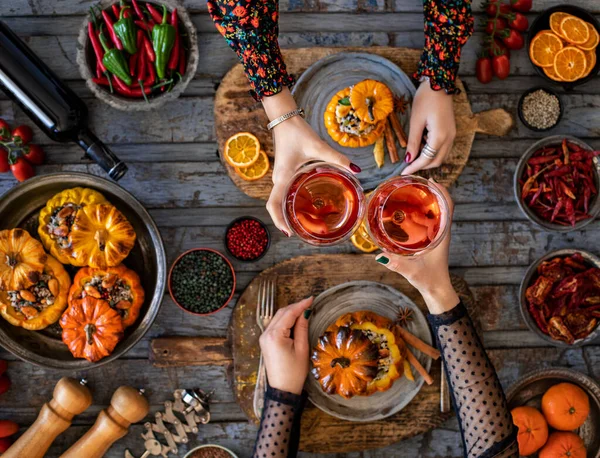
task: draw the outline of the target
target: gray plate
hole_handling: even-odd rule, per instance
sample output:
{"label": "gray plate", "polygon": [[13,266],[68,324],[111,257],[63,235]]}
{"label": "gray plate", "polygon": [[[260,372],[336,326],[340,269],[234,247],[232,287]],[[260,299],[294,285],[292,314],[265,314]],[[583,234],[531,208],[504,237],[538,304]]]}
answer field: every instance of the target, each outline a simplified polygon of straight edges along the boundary
{"label": "gray plate", "polygon": [[600,337],[600,324],[584,339],[576,340],[571,346],[563,341],[553,339],[540,330],[529,312],[525,295],[527,288],[533,283],[531,279],[536,275],[538,266],[543,262],[558,257],[565,257],[577,253],[581,254],[588,263],[600,268],[600,258],[588,252],[577,249],[561,249],[546,254],[531,264],[527,270],[521,283],[519,296],[520,298],[520,307],[522,316],[529,329],[542,339],[554,346],[561,347],[575,347],[590,343]]}
{"label": "gray plate", "polygon": [[600,458],[600,385],[591,378],[578,372],[566,369],[543,369],[526,375],[509,388],[507,394],[508,408],[512,409],[519,406],[529,406],[540,409],[542,396],[549,388],[559,383],[566,382],[580,386],[588,395],[590,400],[590,413],[586,421],[576,432],[584,441],[587,451],[588,458]]}
{"label": "gray plate", "polygon": [[[112,354],[96,363],[91,363],[84,359],[75,359],[61,339],[61,328],[57,323],[41,331],[30,331],[11,325],[0,317],[0,345],[21,359],[48,368],[68,370],[87,370],[101,366],[123,355],[137,343],[149,329],[158,313],[166,282],[166,256],[160,234],[153,220],[141,204],[129,193],[115,183],[89,174],[68,172],[35,177],[13,188],[0,198],[0,230],[22,227],[28,230],[32,236],[37,237],[37,223],[39,212],[46,204],[48,200],[60,191],[78,186],[92,188],[100,192],[126,216],[133,226],[137,235],[135,246],[123,263],[138,273],[145,292],[145,300],[139,317],[136,323],[125,330],[125,337],[116,347]],[[76,273],[77,269],[70,266],[65,266],[71,277]]]}
{"label": "gray plate", "polygon": [[[347,313],[366,310],[376,313],[386,318],[395,319],[399,306],[408,307],[413,310],[413,319],[408,325],[406,329],[430,345],[432,341],[426,318],[417,306],[406,296],[390,286],[374,282],[364,281],[355,281],[333,287],[320,294],[313,303],[313,314],[310,321],[309,338],[311,349],[317,345],[319,338],[331,324],[341,316]],[[330,415],[349,421],[374,421],[386,418],[402,410],[419,392],[424,382],[423,378],[414,369],[415,381],[410,381],[404,376],[396,380],[388,391],[375,393],[370,396],[356,396],[350,399],[346,399],[338,395],[330,395],[324,392],[316,379],[310,373],[306,385],[309,398],[314,405]],[[428,372],[431,366],[431,358],[411,347],[411,350]]]}
{"label": "gray plate", "polygon": [[[373,145],[360,148],[349,148],[341,146],[331,139],[325,127],[323,118],[326,107],[331,99],[338,91],[366,79],[372,79],[385,83],[396,96],[404,95],[411,103],[416,90],[409,77],[395,64],[384,58],[373,54],[343,52],[318,60],[301,75],[292,91],[299,106],[305,109],[307,121],[323,140],[335,149],[343,153],[354,163],[360,166],[362,171],[358,176],[365,190],[370,190],[391,177],[398,175],[405,166],[403,150],[397,145],[401,161],[393,165],[386,153],[385,165],[379,170],[373,158]],[[410,116],[410,107],[400,117],[401,122],[407,134]]]}

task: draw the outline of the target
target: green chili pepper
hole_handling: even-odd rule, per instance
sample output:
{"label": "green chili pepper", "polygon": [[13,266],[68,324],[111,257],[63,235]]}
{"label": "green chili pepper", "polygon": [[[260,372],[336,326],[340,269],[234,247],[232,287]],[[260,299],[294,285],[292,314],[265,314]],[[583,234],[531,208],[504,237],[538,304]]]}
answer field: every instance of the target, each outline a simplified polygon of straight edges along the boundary
{"label": "green chili pepper", "polygon": [[134,21],[132,17],[125,18],[124,13],[130,6],[124,6],[120,12],[120,18],[114,25],[114,32],[120,40],[125,50],[130,54],[135,54],[137,51],[137,30]]}
{"label": "green chili pepper", "polygon": [[176,31],[174,27],[167,23],[167,10],[165,5],[163,5],[163,19],[161,24],[156,24],[152,30],[152,38],[153,46],[156,56],[156,68],[159,79],[163,79],[165,76],[165,70],[176,39]]}
{"label": "green chili pepper", "polygon": [[102,62],[108,71],[109,71],[115,75],[124,82],[127,86],[131,86],[132,80],[129,71],[127,60],[123,54],[116,48],[108,49],[106,39],[101,31],[100,36],[100,40],[105,52]]}

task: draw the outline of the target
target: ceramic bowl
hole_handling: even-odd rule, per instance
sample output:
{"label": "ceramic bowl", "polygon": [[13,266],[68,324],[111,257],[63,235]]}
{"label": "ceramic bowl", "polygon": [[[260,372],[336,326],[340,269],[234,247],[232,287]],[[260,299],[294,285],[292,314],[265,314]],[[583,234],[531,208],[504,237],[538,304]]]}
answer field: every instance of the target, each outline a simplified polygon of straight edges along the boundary
{"label": "ceramic bowl", "polygon": [[[227,252],[230,256],[237,260],[241,262],[245,262],[249,263],[258,261],[264,257],[268,251],[271,245],[271,235],[269,230],[265,223],[259,219],[251,216],[243,216],[233,220],[227,227],[225,231],[224,240],[224,245]],[[229,248],[227,242],[227,235],[230,229],[237,223],[246,220],[250,220],[258,222],[265,231],[267,236],[267,244],[262,254],[256,258],[250,259],[242,259],[234,255]]]}
{"label": "ceramic bowl", "polygon": [[[525,127],[535,132],[544,132],[550,130],[554,128],[559,124],[561,120],[563,115],[564,109],[562,101],[560,97],[556,92],[552,90],[547,87],[538,86],[530,89],[524,92],[519,99],[517,111],[519,118]],[[523,114],[523,104],[524,100],[528,95],[539,90],[543,90],[549,94],[554,96],[558,99],[559,103],[559,114],[555,124],[547,128],[538,128],[533,126],[527,122]]]}

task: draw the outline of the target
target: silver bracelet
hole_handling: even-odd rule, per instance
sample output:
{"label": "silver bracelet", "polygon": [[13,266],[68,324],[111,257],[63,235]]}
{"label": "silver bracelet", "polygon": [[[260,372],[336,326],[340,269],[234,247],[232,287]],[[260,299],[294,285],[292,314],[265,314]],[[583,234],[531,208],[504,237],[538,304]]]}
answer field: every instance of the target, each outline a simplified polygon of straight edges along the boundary
{"label": "silver bracelet", "polygon": [[287,120],[298,115],[304,118],[305,114],[304,110],[302,109],[296,109],[277,118],[272,121],[267,125],[267,129],[270,131],[271,130],[278,125]]}

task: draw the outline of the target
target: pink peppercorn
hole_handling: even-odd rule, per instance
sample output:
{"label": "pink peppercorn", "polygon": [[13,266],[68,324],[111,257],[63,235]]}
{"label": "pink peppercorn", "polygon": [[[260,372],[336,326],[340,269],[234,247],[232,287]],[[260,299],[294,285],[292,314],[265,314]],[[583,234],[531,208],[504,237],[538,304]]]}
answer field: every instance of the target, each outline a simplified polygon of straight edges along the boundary
{"label": "pink peppercorn", "polygon": [[237,222],[232,225],[227,232],[226,237],[227,248],[233,256],[241,260],[250,261],[258,258],[266,251],[268,244],[268,234],[265,228],[258,221],[251,219],[245,219]]}

